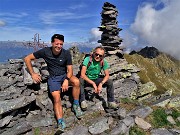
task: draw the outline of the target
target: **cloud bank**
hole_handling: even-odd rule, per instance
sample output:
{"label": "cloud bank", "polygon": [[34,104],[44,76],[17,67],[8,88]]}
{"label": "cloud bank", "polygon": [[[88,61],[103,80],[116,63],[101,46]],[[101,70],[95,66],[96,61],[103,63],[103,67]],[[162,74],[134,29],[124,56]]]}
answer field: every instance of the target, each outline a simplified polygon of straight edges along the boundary
{"label": "cloud bank", "polygon": [[101,39],[101,36],[102,32],[98,30],[100,29],[96,28],[92,28],[90,32],[91,36],[88,40],[90,42],[96,42],[97,44],[97,41]]}
{"label": "cloud bank", "polygon": [[6,24],[4,21],[0,20],[0,27],[7,25]]}
{"label": "cloud bank", "polygon": [[153,46],[157,48],[161,51],[165,52],[179,59],[180,59],[180,13],[180,0],[161,0],[156,3],[157,4],[146,3],[142,6],[139,7],[136,16],[134,23],[130,27],[133,32],[137,37],[137,45],[140,45],[142,42],[149,46]]}

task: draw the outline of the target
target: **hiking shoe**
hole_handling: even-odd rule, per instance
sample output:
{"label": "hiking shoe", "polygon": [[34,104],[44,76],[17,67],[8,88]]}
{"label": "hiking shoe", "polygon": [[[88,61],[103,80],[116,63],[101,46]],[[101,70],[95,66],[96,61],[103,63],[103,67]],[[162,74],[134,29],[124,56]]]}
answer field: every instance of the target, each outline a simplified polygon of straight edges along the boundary
{"label": "hiking shoe", "polygon": [[81,110],[80,106],[75,104],[73,104],[73,108],[72,108],[75,114],[78,119],[82,117],[83,113]]}
{"label": "hiking shoe", "polygon": [[63,133],[65,128],[66,128],[66,125],[64,121],[62,121],[62,122],[58,124],[58,127],[57,132],[59,133]]}
{"label": "hiking shoe", "polygon": [[108,102],[108,108],[113,109],[118,109],[119,107],[117,103],[113,102]]}
{"label": "hiking shoe", "polygon": [[82,101],[81,103],[81,107],[83,111],[87,110],[87,105],[86,101]]}

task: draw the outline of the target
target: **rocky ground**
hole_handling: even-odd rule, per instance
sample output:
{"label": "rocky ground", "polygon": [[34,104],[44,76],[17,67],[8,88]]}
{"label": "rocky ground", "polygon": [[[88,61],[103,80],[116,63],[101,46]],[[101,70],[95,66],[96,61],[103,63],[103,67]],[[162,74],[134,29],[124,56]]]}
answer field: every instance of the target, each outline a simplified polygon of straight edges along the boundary
{"label": "rocky ground", "polygon": [[[138,75],[139,69],[134,65],[127,62],[118,51],[113,52],[111,51],[107,53],[106,58],[110,64],[110,73],[111,77],[114,81],[115,93],[115,98],[119,105],[119,110],[113,110],[106,108],[106,90],[104,87],[101,95],[94,95],[92,92],[92,88],[86,88],[87,96],[88,109],[85,113],[83,118],[79,120],[76,118],[71,110],[71,105],[72,99],[70,95],[71,89],[62,97],[67,128],[65,134],[69,135],[102,134],[102,135],[109,134],[115,135],[124,134],[145,134],[160,135],[158,134],[176,135],[180,134],[180,119],[179,106],[180,96],[173,96],[171,91],[158,95],[154,96],[153,93],[157,89],[153,82],[142,84]],[[0,111],[0,135],[16,135],[20,134],[33,135],[33,134],[38,135],[42,134],[47,135],[51,135],[56,133],[56,122],[54,115],[53,107],[51,98],[48,92],[46,80],[47,81],[48,74],[45,62],[42,60],[38,60],[34,61],[33,66],[36,72],[40,72],[43,80],[41,84],[37,85],[34,84],[26,68],[22,59],[11,59],[8,64],[1,64],[0,67]],[[79,64],[74,64],[74,74],[78,73]],[[78,56],[76,50],[72,55],[75,60]]]}

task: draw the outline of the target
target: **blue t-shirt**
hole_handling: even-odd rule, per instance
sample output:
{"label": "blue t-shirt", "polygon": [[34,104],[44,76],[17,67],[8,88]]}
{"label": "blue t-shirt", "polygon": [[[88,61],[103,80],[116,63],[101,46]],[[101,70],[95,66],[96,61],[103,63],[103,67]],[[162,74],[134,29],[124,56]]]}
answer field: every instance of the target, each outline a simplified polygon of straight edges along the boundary
{"label": "blue t-shirt", "polygon": [[72,65],[72,60],[70,52],[62,48],[61,52],[59,53],[61,54],[55,55],[54,55],[52,51],[52,47],[46,47],[33,53],[33,55],[34,55],[36,59],[41,58],[43,58],[47,64],[48,69],[50,76],[58,75],[62,75],[67,73],[67,65]]}

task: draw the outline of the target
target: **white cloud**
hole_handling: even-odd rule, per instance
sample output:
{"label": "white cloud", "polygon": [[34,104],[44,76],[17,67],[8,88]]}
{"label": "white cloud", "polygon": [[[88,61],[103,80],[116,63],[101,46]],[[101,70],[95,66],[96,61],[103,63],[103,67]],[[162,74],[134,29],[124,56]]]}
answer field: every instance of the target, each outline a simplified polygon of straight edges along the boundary
{"label": "white cloud", "polygon": [[73,5],[68,8],[75,10],[76,9],[87,7],[88,6],[82,3],[81,4]]}
{"label": "white cloud", "polygon": [[7,25],[6,24],[4,21],[0,20],[0,27]]}
{"label": "white cloud", "polygon": [[73,22],[78,19],[82,19],[87,18],[95,16],[91,14],[78,14],[71,12],[67,11],[63,11],[59,12],[61,11],[54,13],[56,12],[47,11],[45,11],[39,15],[41,20],[44,22],[42,23],[49,24],[55,24],[64,23],[64,21],[73,21]]}
{"label": "white cloud", "polygon": [[[139,8],[136,15],[135,21],[131,26],[131,28],[136,35],[137,33],[138,39],[138,41],[142,41],[146,42],[151,46],[153,46],[164,52],[168,53],[177,58],[180,59],[180,44],[179,46],[180,40],[180,28],[179,24],[180,20],[180,1],[178,0],[160,0],[154,5],[146,3],[144,6],[140,7]],[[158,4],[164,4],[164,6],[160,8],[157,6],[161,6]]]}
{"label": "white cloud", "polygon": [[89,38],[89,42],[97,42],[100,38],[101,40],[101,36],[102,32],[98,30],[100,29],[96,28],[92,28],[90,32],[91,33],[91,37]]}

